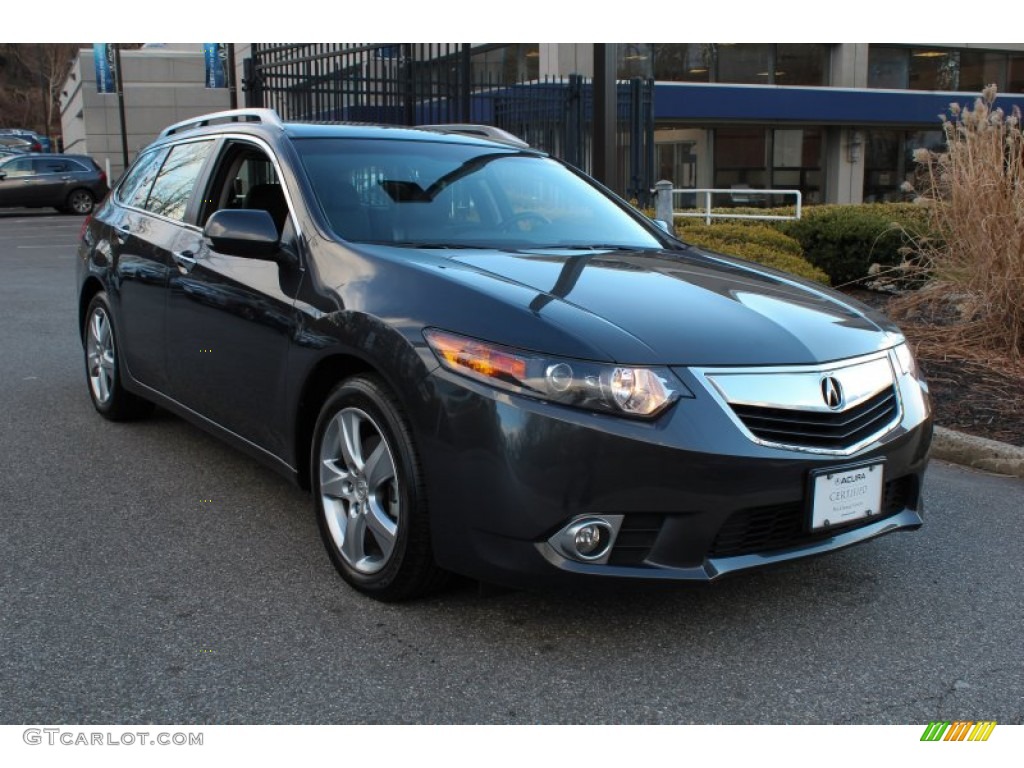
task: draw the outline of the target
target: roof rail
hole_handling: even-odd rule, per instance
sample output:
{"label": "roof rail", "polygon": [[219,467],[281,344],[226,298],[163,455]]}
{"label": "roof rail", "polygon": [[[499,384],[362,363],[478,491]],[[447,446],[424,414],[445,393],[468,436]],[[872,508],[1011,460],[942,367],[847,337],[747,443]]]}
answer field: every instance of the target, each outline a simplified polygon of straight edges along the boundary
{"label": "roof rail", "polygon": [[518,137],[502,129],[492,126],[480,124],[439,124],[435,125],[424,125],[414,126],[418,129],[444,133],[449,133],[479,137],[521,148],[529,148],[529,144]]}
{"label": "roof rail", "polygon": [[190,118],[167,127],[160,133],[159,138],[173,135],[182,131],[205,126],[220,122],[257,122],[283,128],[282,120],[274,109],[237,109],[207,114]]}

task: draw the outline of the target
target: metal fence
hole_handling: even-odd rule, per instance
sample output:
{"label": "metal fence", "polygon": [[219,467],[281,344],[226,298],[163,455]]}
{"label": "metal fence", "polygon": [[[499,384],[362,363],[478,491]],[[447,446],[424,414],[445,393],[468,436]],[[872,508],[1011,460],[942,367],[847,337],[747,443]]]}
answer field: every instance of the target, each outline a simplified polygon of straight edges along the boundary
{"label": "metal fence", "polygon": [[[580,76],[528,78],[508,67],[480,66],[480,58],[501,45],[407,44],[253,44],[252,56],[243,62],[245,106],[274,108],[285,120],[367,122],[409,126],[442,123],[481,123],[497,126],[583,170],[591,169],[593,125],[593,95],[591,82]],[[617,83],[617,191],[646,205],[654,181],[653,82],[639,79]]]}

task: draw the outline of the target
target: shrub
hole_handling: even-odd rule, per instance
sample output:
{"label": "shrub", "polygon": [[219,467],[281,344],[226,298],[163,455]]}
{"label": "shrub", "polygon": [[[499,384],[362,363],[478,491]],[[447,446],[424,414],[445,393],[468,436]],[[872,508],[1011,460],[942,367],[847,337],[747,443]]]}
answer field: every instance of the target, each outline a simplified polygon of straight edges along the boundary
{"label": "shrub", "polygon": [[801,257],[799,243],[786,235],[762,223],[738,224],[717,223],[707,226],[702,223],[688,223],[677,225],[677,231],[683,240],[700,247],[745,259],[827,285],[829,280],[826,274]]}
{"label": "shrub", "polygon": [[996,86],[988,86],[970,109],[951,103],[948,117],[942,120],[948,151],[937,155],[921,149],[914,155],[923,171],[917,175],[924,188],[918,190],[927,200],[931,224],[939,238],[918,242],[917,263],[934,278],[920,293],[919,302],[955,306],[960,319],[945,337],[949,343],[960,342],[978,349],[987,349],[1019,361],[1024,354],[1024,216],[1024,136],[1021,129],[1021,110],[1015,106],[1009,116],[995,106]]}
{"label": "shrub", "polygon": [[863,280],[869,276],[872,264],[880,264],[883,270],[900,265],[908,248],[917,240],[928,236],[928,214],[924,207],[908,203],[880,203],[860,205],[822,205],[805,208],[802,220],[782,222],[778,225],[779,229],[799,241],[805,258],[828,274],[834,285],[843,285]]}

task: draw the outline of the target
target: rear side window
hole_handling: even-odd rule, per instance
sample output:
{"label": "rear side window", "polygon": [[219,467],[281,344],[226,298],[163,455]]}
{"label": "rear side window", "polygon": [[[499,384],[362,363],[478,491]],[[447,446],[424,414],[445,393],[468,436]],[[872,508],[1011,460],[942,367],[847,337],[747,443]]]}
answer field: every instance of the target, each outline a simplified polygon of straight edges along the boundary
{"label": "rear side window", "polygon": [[117,200],[125,205],[134,207],[143,208],[154,180],[160,167],[160,161],[164,155],[164,151],[157,150],[141,155],[117,190]]}
{"label": "rear side window", "polygon": [[145,208],[151,212],[178,221],[182,221],[200,173],[214,143],[213,141],[200,141],[177,145],[171,149],[151,189]]}
{"label": "rear side window", "polygon": [[[52,174],[69,172],[72,168],[70,163],[66,161],[57,159],[38,159],[33,159],[33,169],[38,174]],[[73,170],[80,170],[80,168],[76,168]]]}

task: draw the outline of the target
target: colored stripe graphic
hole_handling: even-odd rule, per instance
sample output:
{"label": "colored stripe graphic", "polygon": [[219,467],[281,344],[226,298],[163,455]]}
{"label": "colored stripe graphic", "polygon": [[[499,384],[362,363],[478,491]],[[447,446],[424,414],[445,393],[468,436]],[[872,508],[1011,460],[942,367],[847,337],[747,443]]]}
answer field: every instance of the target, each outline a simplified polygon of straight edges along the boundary
{"label": "colored stripe graphic", "polygon": [[963,741],[966,737],[973,722],[961,721],[955,721],[951,726],[943,741]]}
{"label": "colored stripe graphic", "polygon": [[968,740],[975,741],[987,741],[996,725],[996,721],[984,721],[978,723],[968,738]]}
{"label": "colored stripe graphic", "polygon": [[921,737],[920,741],[987,741],[996,726],[996,721],[981,721],[977,722],[969,721],[930,721]]}

